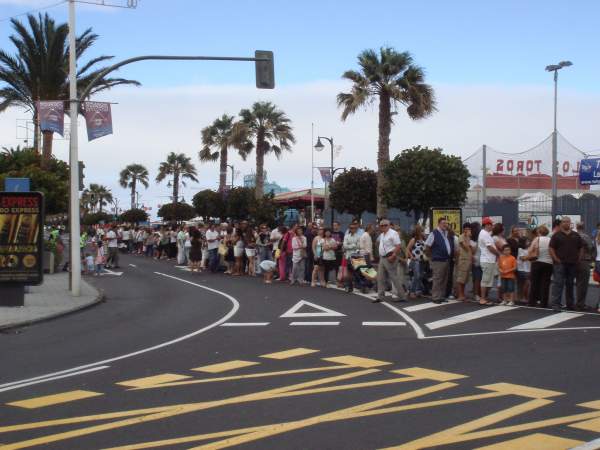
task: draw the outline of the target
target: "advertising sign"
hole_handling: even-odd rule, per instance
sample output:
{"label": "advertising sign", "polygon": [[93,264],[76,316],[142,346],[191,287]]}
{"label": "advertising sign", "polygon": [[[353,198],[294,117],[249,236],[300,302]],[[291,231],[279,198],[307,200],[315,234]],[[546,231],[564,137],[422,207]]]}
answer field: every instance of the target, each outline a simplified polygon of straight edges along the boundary
{"label": "advertising sign", "polygon": [[30,178],[14,178],[6,177],[4,183],[4,190],[10,192],[26,192],[30,191]]}
{"label": "advertising sign", "polygon": [[0,283],[17,283],[30,285],[41,284],[43,277],[43,194],[36,192],[0,192]]}
{"label": "advertising sign", "polygon": [[41,131],[52,131],[64,136],[64,105],[63,101],[39,101],[37,104]]}
{"label": "advertising sign", "polygon": [[432,230],[437,227],[438,221],[440,218],[444,218],[447,220],[449,228],[455,231],[455,233],[459,234],[462,227],[462,210],[459,208],[431,208],[431,212],[430,214],[431,220],[430,222]]}
{"label": "advertising sign", "polygon": [[328,167],[319,167],[318,169],[319,171],[323,182],[328,183],[332,182],[331,181],[331,169]]}
{"label": "advertising sign", "polygon": [[84,103],[84,113],[87,127],[88,141],[96,139],[113,133],[112,125],[111,108],[110,103],[100,102],[88,102],[90,101]]}
{"label": "advertising sign", "polygon": [[600,184],[600,158],[595,158],[591,159],[585,159],[580,162],[579,181],[581,185],[595,185]]}

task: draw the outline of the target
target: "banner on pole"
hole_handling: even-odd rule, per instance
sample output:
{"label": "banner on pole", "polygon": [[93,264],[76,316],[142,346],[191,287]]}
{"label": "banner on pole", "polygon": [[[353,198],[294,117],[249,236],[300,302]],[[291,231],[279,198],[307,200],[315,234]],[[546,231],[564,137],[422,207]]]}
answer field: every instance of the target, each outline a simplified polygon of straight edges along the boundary
{"label": "banner on pole", "polygon": [[41,131],[48,131],[55,132],[64,137],[64,105],[63,101],[38,101],[37,105]]}
{"label": "banner on pole", "polygon": [[331,168],[327,167],[318,167],[318,169],[321,175],[322,179],[322,181],[326,183],[330,183],[331,181]]}
{"label": "banner on pole", "polygon": [[110,103],[102,102],[84,102],[84,112],[86,123],[88,137],[88,141],[96,139],[113,133],[112,124],[112,120]]}
{"label": "banner on pole", "polygon": [[585,159],[580,162],[579,181],[581,185],[595,185],[600,184],[600,158],[594,158],[590,159]]}

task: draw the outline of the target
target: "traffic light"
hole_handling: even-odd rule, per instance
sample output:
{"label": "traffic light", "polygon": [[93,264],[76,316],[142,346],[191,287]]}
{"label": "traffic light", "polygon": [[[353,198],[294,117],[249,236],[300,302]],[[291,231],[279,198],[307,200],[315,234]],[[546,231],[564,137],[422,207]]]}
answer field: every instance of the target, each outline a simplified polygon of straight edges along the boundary
{"label": "traffic light", "polygon": [[266,59],[268,60],[255,61],[256,77],[256,87],[260,89],[273,89],[275,86],[273,51],[267,51],[255,50],[255,58]]}
{"label": "traffic light", "polygon": [[78,161],[78,167],[79,173],[78,171],[79,179],[79,191],[83,191],[85,186],[84,183],[84,171],[85,165],[83,161]]}

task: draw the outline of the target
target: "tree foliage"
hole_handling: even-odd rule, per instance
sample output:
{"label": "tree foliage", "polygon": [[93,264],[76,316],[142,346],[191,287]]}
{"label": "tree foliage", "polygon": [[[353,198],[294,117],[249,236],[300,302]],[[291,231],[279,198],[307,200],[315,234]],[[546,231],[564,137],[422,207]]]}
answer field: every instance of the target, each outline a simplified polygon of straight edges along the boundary
{"label": "tree foliage", "polygon": [[149,173],[145,166],[136,163],[127,165],[119,174],[119,185],[124,188],[130,188],[131,202],[131,208],[134,209],[136,205],[136,192],[138,185],[138,183],[142,185],[147,189],[149,185],[148,181]]}
{"label": "tree foliage", "polygon": [[414,120],[425,118],[435,111],[435,99],[434,92],[431,86],[425,83],[425,77],[424,70],[413,63],[413,58],[409,52],[399,52],[389,47],[381,47],[379,52],[369,49],[360,53],[358,57],[359,71],[351,70],[345,72],[342,77],[352,83],[350,91],[338,94],[337,99],[338,106],[342,109],[342,121],[359,110],[378,102],[379,118],[378,126],[379,130],[377,163],[378,167],[377,200],[377,216],[383,216],[385,212],[384,196],[385,186],[385,178],[383,174],[390,158],[389,153],[391,126],[393,124],[392,111],[397,111],[399,105],[404,106],[409,117]]}
{"label": "tree foliage", "polygon": [[274,195],[271,191],[260,199],[254,198],[250,205],[249,212],[249,218],[255,222],[256,224],[265,223],[271,226],[276,225],[276,220],[279,216],[281,207],[273,201]]}
{"label": "tree foliage", "polygon": [[95,213],[85,214],[81,221],[82,225],[87,225],[85,226],[93,225],[101,223],[110,223],[114,221],[114,216],[110,214],[103,212],[97,212]]}
{"label": "tree foliage", "polygon": [[166,221],[180,221],[192,219],[196,214],[194,209],[191,205],[181,202],[175,203],[177,204],[172,203],[164,204],[159,210],[157,214],[161,218]]}
{"label": "tree foliage", "polygon": [[45,198],[45,214],[57,214],[68,211],[69,181],[69,169],[66,163],[53,157],[46,162],[46,169],[42,169],[41,157],[31,148],[4,148],[0,156],[0,185],[3,189],[5,178],[30,178],[31,191],[39,191],[43,193]]}
{"label": "tree foliage", "polygon": [[375,212],[377,203],[377,174],[372,170],[352,167],[351,169],[337,176],[331,185],[330,192],[330,199],[332,207],[341,212],[347,212],[359,219],[364,212]]}
{"label": "tree foliage", "polygon": [[243,187],[235,187],[227,192],[226,199],[226,211],[229,218],[236,220],[242,220],[250,218],[250,209],[251,205],[255,199],[253,188]]}
{"label": "tree foliage", "polygon": [[120,219],[123,222],[137,224],[141,222],[146,222],[148,219],[148,214],[142,209],[136,208],[128,210],[121,214]]}
{"label": "tree foliage", "polygon": [[223,193],[214,191],[209,189],[206,189],[195,194],[192,200],[192,203],[198,215],[205,218],[225,218],[226,214],[226,204]]}
{"label": "tree foliage", "polygon": [[174,177],[171,183],[172,191],[172,201],[175,202],[179,201],[179,188],[180,184],[186,186],[186,179],[198,182],[196,169],[190,158],[183,153],[177,154],[171,151],[167,156],[166,161],[161,162],[156,180],[159,183],[169,176]]}
{"label": "tree foliage", "polygon": [[388,185],[385,195],[385,199],[389,207],[395,207],[408,212],[413,211],[417,220],[421,215],[425,216],[430,207],[455,207],[461,205],[466,199],[469,182],[469,171],[460,158],[456,156],[444,155],[440,148],[430,149],[426,147],[417,146],[403,151],[392,160],[385,171]]}

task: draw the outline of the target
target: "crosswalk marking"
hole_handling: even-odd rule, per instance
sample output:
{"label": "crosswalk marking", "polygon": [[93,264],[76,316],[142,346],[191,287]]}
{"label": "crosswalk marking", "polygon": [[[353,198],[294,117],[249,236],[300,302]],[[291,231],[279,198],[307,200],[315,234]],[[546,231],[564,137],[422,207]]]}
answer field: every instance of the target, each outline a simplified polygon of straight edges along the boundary
{"label": "crosswalk marking", "polygon": [[75,390],[73,391],[56,394],[33,398],[25,400],[8,403],[8,405],[29,409],[33,409],[38,408],[65,403],[78,400],[104,395],[101,393],[82,390]]}
{"label": "crosswalk marking", "polygon": [[459,302],[456,300],[448,300],[447,302],[443,303],[439,303],[429,302],[421,304],[415,305],[408,307],[402,309],[405,311],[410,312],[414,312],[428,309],[442,306],[457,303]]}
{"label": "crosswalk marking", "polygon": [[493,315],[514,309],[514,307],[508,306],[495,306],[481,309],[471,312],[432,322],[426,324],[427,328],[433,330],[469,321]]}
{"label": "crosswalk marking", "polygon": [[340,322],[338,321],[324,322],[310,322],[298,321],[296,322],[292,322],[291,321],[290,326],[336,326],[340,324]]}
{"label": "crosswalk marking", "polygon": [[546,328],[581,316],[581,314],[572,313],[568,312],[562,312],[549,315],[545,317],[510,328],[510,330],[537,329]]}
{"label": "crosswalk marking", "polygon": [[363,327],[364,326],[404,326],[407,324],[404,322],[370,322],[366,321],[368,322],[362,322]]}

